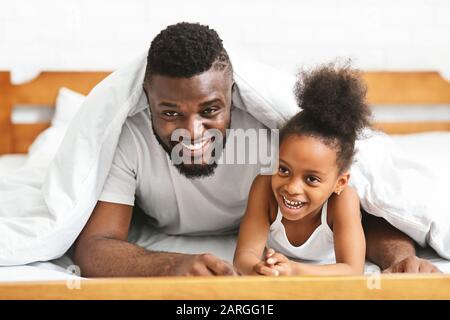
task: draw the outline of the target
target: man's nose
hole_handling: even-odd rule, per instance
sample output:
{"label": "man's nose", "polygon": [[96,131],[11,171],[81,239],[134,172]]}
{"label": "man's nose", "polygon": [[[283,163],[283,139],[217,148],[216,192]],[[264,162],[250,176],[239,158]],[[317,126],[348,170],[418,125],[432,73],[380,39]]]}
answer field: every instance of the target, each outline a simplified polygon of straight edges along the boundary
{"label": "man's nose", "polygon": [[194,141],[201,140],[204,133],[205,127],[203,121],[196,116],[191,116],[188,120],[186,128],[189,131],[191,140]]}

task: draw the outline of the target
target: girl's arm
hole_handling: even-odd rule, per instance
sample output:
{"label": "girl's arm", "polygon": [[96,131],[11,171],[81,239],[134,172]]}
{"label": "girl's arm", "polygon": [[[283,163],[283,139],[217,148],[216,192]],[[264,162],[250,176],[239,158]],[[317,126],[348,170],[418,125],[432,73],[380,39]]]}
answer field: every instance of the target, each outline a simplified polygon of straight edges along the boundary
{"label": "girl's arm", "polygon": [[347,186],[339,196],[334,195],[329,199],[328,206],[328,211],[331,215],[333,229],[336,260],[336,264],[320,265],[313,265],[292,261],[280,254],[269,250],[266,256],[266,262],[274,269],[278,270],[281,275],[324,275],[328,274],[339,275],[362,274],[364,270],[365,260],[365,239],[361,221],[359,198],[355,191]]}
{"label": "girl's arm", "polygon": [[274,273],[275,271],[266,266],[262,259],[268,235],[270,224],[270,200],[272,196],[271,185],[271,176],[260,176],[255,178],[250,190],[246,212],[240,226],[239,235],[234,257],[234,265],[238,273],[245,275],[254,274],[265,274],[269,275]]}
{"label": "girl's arm", "polygon": [[355,190],[347,186],[339,196],[334,195],[330,198],[329,205],[331,205],[332,220],[334,239],[334,243],[336,259],[336,264],[341,265],[342,274],[362,274],[364,271],[366,246],[364,233],[362,225],[360,205],[359,198]]}

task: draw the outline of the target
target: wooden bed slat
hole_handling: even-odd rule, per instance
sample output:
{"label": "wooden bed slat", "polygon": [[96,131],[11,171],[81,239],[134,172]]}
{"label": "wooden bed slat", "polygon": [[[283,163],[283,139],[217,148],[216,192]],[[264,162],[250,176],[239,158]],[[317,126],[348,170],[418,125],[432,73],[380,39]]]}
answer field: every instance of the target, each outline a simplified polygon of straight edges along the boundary
{"label": "wooden bed slat", "polygon": [[8,283],[0,284],[0,299],[137,299],[204,300],[253,300],[282,299],[289,300],[312,299],[450,299],[450,275],[392,275],[359,276],[351,277],[346,276],[282,277],[278,278],[268,277],[208,277],[182,278],[178,277],[156,278],[133,278],[84,280],[79,283],[79,290],[73,281],[65,281],[25,283]]}
{"label": "wooden bed slat", "polygon": [[395,104],[399,105],[444,104],[450,104],[450,83],[443,78],[438,72],[384,72],[379,71],[375,72],[365,72],[363,75],[368,87],[367,98],[370,105],[391,105]]}
{"label": "wooden bed slat", "polygon": [[391,122],[393,123],[387,122],[383,122],[381,123],[375,123],[374,127],[384,132],[392,134],[410,134],[423,132],[434,131],[450,131],[450,122]]}
{"label": "wooden bed slat", "polygon": [[10,80],[9,77],[9,73],[0,72],[0,154],[10,152],[13,150],[13,146],[11,116],[11,104],[9,99],[11,90]]}
{"label": "wooden bed slat", "polygon": [[16,104],[54,105],[59,88],[63,86],[86,95],[91,91],[93,87],[106,77],[109,74],[105,72],[42,72],[38,78],[30,82],[13,86],[12,90],[11,103]]}

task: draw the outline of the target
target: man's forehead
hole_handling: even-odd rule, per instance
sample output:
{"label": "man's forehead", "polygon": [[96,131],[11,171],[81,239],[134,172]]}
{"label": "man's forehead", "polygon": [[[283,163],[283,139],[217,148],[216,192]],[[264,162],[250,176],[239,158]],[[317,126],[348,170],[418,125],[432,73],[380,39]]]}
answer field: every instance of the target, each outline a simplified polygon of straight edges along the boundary
{"label": "man's forehead", "polygon": [[171,77],[160,75],[153,75],[150,83],[146,85],[147,89],[151,92],[152,96],[159,99],[170,98],[170,97],[187,95],[191,97],[192,95],[201,96],[209,96],[215,93],[220,94],[226,94],[230,89],[232,82],[231,77],[222,71],[211,70],[189,78],[183,78]]}

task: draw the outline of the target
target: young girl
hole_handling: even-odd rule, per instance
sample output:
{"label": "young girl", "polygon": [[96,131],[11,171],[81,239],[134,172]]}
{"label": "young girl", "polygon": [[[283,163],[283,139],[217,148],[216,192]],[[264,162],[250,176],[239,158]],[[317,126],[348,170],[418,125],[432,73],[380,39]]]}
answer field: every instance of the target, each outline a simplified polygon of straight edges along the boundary
{"label": "young girl", "polygon": [[[361,222],[360,204],[357,194],[348,184],[350,176],[349,169],[353,158],[355,141],[360,131],[369,124],[370,112],[365,102],[365,86],[356,72],[347,67],[339,68],[326,65],[308,74],[302,73],[295,89],[296,98],[302,111],[295,116],[281,129],[278,172],[271,176],[259,176],[255,178],[251,188],[246,212],[240,229],[238,242],[234,259],[234,265],[240,274],[281,275],[332,274],[360,274],[364,272],[365,258],[365,239]],[[326,261],[331,263],[322,265],[291,260]]]}

